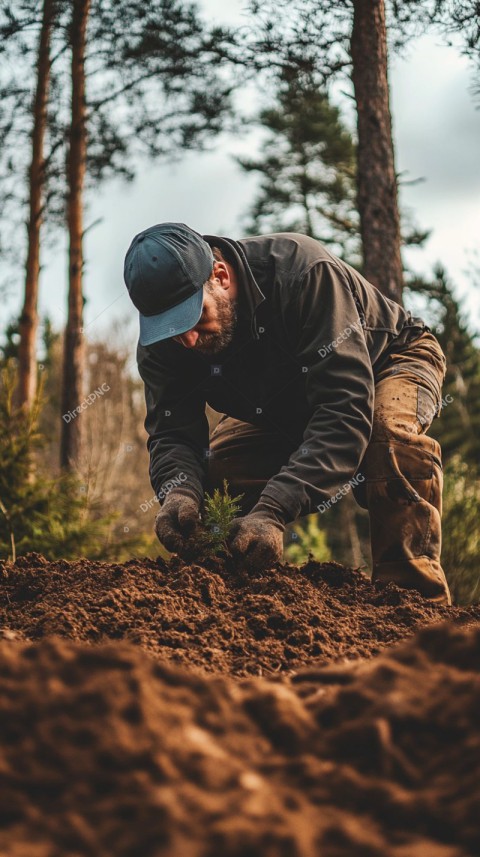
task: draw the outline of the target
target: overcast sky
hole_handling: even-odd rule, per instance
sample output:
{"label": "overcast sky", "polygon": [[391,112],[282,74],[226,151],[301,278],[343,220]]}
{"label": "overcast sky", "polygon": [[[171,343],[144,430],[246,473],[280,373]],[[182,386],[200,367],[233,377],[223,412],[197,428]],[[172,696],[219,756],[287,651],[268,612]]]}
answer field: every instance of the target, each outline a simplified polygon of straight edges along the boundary
{"label": "overcast sky", "polygon": [[[411,209],[419,226],[431,229],[432,234],[424,250],[410,250],[407,261],[419,271],[427,274],[435,262],[442,261],[465,301],[471,324],[480,330],[480,296],[471,284],[467,269],[478,242],[480,230],[480,114],[470,94],[471,67],[454,49],[442,46],[439,39],[424,37],[411,44],[405,57],[390,57],[390,81],[397,168],[408,179],[425,178],[424,182],[401,190],[401,206]],[[176,165],[143,165],[134,183],[127,185],[117,181],[102,185],[89,206],[86,226],[101,217],[101,222],[86,236],[85,319],[87,334],[100,335],[113,318],[130,319],[132,342],[137,330],[136,312],[129,301],[123,281],[123,258],[133,235],[154,223],[166,220],[185,222],[201,232],[241,237],[241,221],[255,194],[256,177],[241,172],[232,158],[233,154],[248,151],[255,142],[255,134],[245,139],[223,139],[215,144],[214,151],[204,154],[191,153]],[[41,312],[48,312],[57,326],[65,324],[66,290],[66,254],[63,246],[44,256],[41,283]],[[243,2],[229,0],[226,15],[224,0],[205,0],[199,6],[226,21],[239,16]],[[7,304],[12,316],[20,310],[20,299],[13,297]]]}

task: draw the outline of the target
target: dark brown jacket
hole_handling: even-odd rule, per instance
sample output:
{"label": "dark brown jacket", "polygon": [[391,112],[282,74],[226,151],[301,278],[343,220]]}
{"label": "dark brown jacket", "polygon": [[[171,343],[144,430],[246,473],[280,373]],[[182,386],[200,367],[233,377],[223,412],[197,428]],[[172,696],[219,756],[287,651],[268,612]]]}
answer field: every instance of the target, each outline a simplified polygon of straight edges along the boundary
{"label": "dark brown jacket", "polygon": [[236,269],[239,282],[239,323],[230,347],[211,359],[170,339],[137,350],[138,367],[145,384],[151,484],[157,496],[176,483],[202,498],[209,444],[205,402],[218,411],[250,423],[268,426],[290,441],[294,450],[287,464],[268,483],[261,496],[272,498],[283,511],[285,523],[306,515],[348,483],[359,466],[371,435],[375,378],[391,352],[428,329],[421,319],[413,318],[403,307],[386,298],[359,274],[314,239],[292,232],[235,240],[212,236],[203,236],[213,246],[217,246]]}

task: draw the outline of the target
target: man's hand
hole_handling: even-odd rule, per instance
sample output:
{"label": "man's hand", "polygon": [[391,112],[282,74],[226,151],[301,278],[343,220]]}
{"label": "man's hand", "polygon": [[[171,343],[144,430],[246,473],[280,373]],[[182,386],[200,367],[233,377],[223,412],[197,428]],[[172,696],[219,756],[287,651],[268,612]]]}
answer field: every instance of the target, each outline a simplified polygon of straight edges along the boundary
{"label": "man's hand", "polygon": [[229,534],[228,545],[235,559],[241,559],[247,571],[258,571],[269,568],[276,562],[281,560],[283,556],[283,535],[284,525],[272,518],[256,512],[234,520]]}
{"label": "man's hand", "polygon": [[168,551],[177,553],[183,557],[188,554],[190,538],[194,532],[200,521],[199,501],[188,495],[173,491],[167,496],[155,520],[155,531],[160,541]]}

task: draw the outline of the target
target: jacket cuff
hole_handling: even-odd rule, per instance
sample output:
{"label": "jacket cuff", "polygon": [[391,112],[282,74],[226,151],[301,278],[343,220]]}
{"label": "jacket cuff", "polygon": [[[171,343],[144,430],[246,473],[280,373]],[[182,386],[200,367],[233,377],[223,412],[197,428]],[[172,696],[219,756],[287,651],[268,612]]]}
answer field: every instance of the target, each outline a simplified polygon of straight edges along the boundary
{"label": "jacket cuff", "polygon": [[261,495],[260,499],[248,514],[249,515],[255,515],[271,521],[275,524],[285,528],[286,524],[289,523],[289,516],[285,509],[278,504],[277,501],[270,497],[265,495]]}
{"label": "jacket cuff", "polygon": [[172,488],[165,497],[161,506],[165,505],[170,497],[175,496],[184,496],[193,499],[197,502],[200,510],[203,501],[203,497],[201,496],[193,489],[182,486],[180,487]]}

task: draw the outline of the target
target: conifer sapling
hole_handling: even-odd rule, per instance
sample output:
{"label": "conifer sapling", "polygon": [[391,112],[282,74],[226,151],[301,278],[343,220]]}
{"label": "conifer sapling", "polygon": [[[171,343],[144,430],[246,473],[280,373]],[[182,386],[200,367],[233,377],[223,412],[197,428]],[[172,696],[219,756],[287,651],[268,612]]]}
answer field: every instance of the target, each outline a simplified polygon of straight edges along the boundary
{"label": "conifer sapling", "polygon": [[242,509],[238,504],[244,495],[242,494],[232,497],[228,494],[228,481],[224,479],[222,492],[216,487],[212,495],[206,494],[204,501],[204,511],[203,522],[204,528],[200,536],[201,542],[210,556],[217,556],[221,554],[231,555],[227,544],[227,540],[232,523]]}

